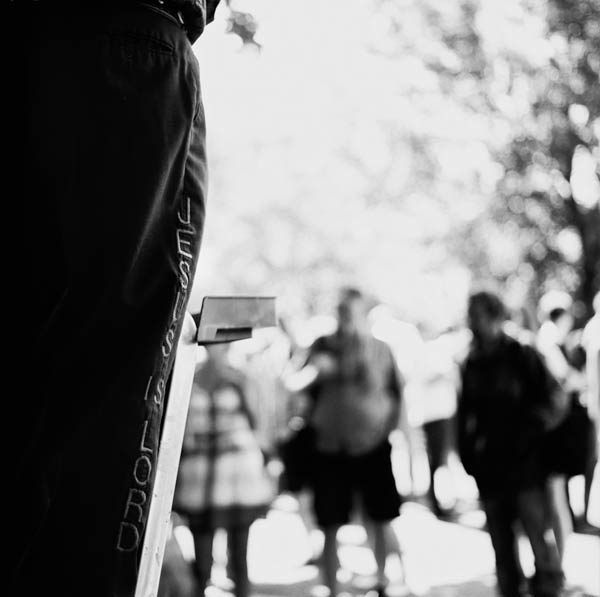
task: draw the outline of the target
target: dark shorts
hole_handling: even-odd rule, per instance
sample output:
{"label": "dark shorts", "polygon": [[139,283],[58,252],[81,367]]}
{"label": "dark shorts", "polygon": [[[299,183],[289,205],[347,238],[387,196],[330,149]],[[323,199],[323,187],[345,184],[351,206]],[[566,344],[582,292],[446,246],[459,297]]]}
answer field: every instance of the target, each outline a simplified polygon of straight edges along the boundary
{"label": "dark shorts", "polygon": [[314,499],[313,506],[317,522],[322,527],[349,524],[353,512],[360,508],[360,512],[372,520],[379,522],[388,521],[398,516],[402,500],[397,490],[391,462],[391,444],[387,441],[365,455],[355,456],[340,454],[317,453],[315,457],[315,466],[313,480]]}
{"label": "dark shorts", "polygon": [[548,474],[561,474],[570,477],[586,474],[587,471],[593,468],[598,459],[597,433],[595,423],[589,415],[585,406],[579,402],[579,398],[573,398],[573,402],[568,415],[559,426],[548,433],[545,439],[544,448],[544,462]]}

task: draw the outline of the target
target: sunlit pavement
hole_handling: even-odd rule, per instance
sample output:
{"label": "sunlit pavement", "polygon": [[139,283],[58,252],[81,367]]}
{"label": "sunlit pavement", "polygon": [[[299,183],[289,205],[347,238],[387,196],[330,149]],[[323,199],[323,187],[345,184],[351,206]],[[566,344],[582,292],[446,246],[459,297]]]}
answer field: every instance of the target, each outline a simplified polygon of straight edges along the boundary
{"label": "sunlit pavement", "polygon": [[[495,597],[495,581],[492,550],[488,535],[485,531],[468,526],[483,523],[483,515],[476,511],[466,515],[468,524],[438,521],[426,508],[418,504],[406,503],[394,525],[404,553],[403,560],[406,582],[402,582],[402,572],[399,562],[389,558],[388,572],[392,582],[388,592],[391,597],[408,595],[439,597]],[[250,574],[255,586],[255,596],[301,596],[326,597],[328,592],[321,584],[317,567],[303,564],[310,556],[308,536],[299,516],[285,504],[281,509],[274,509],[265,520],[257,521],[252,530],[249,551]],[[368,595],[374,584],[375,561],[366,544],[366,536],[359,525],[350,525],[340,530],[340,558],[343,569],[340,576],[342,590],[349,596]],[[599,564],[600,560],[600,539],[594,536],[574,534],[570,539],[565,560],[567,579],[573,595],[600,596]],[[532,558],[527,545],[522,542],[525,571],[531,574]],[[224,594],[216,589],[210,597]]]}
{"label": "sunlit pavement", "polygon": [[[484,522],[483,514],[477,510],[466,512],[459,522],[438,521],[423,505],[408,502],[404,505],[400,515],[393,524],[403,550],[402,567],[398,559],[390,558],[387,571],[391,581],[388,592],[391,597],[496,597],[492,549],[487,533],[479,528]],[[249,548],[249,573],[254,586],[253,597],[328,597],[328,591],[321,583],[317,566],[305,564],[311,555],[309,535],[297,510],[297,504],[293,498],[284,496],[276,500],[273,509],[266,518],[256,522],[251,529]],[[365,532],[358,524],[342,527],[339,532],[341,569],[339,577],[343,597],[377,597],[373,590],[375,565],[371,551],[367,548]],[[569,587],[568,595],[574,597],[600,597],[600,537],[592,535],[573,534],[570,538],[565,559],[565,570]],[[206,597],[231,597],[231,584],[225,573],[224,539],[221,535],[215,543],[215,562],[212,586],[207,589]],[[532,556],[527,544],[521,541],[522,557],[526,574],[532,574]]]}
{"label": "sunlit pavement", "polygon": [[[409,596],[444,597],[496,597],[492,546],[483,527],[485,519],[475,502],[464,500],[463,514],[454,522],[439,521],[422,503],[407,501],[403,506],[400,515],[393,523],[403,551],[403,562],[390,558],[387,571],[391,581],[388,592],[391,597]],[[251,530],[249,548],[249,573],[254,586],[254,597],[327,597],[328,591],[321,583],[318,567],[305,564],[311,557],[310,536],[299,513],[298,502],[291,496],[279,496],[267,518],[256,521]],[[366,543],[366,535],[360,525],[349,525],[341,528],[339,533],[341,569],[339,579],[343,597],[375,597],[374,559]],[[569,539],[566,551],[565,564],[569,596],[600,597],[600,538],[596,535],[573,534]],[[207,597],[229,597],[231,593],[224,567],[224,546],[222,539],[215,542],[214,586],[207,588]],[[525,572],[531,575],[533,562],[530,548],[523,539],[520,544]],[[600,488],[596,482],[592,495],[594,508],[591,522],[600,523],[600,499]]]}

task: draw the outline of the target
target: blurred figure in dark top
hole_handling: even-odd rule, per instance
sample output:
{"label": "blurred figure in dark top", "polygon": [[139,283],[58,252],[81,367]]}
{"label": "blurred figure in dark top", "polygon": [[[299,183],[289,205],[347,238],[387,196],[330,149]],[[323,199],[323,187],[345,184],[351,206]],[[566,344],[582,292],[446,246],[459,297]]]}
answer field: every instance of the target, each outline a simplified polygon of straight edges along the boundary
{"label": "blurred figure in dark top", "polygon": [[462,387],[458,407],[458,431],[459,453],[466,471],[475,478],[487,520],[487,526],[495,553],[498,585],[502,597],[517,597],[527,594],[526,583],[519,559],[515,526],[520,521],[531,545],[535,562],[535,574],[529,586],[533,597],[555,597],[560,595],[565,580],[557,546],[549,520],[549,507],[541,456],[542,441],[547,430],[557,424],[562,415],[566,401],[555,379],[550,375],[538,353],[531,347],[520,343],[502,330],[505,317],[504,306],[498,296],[490,292],[481,291],[471,295],[468,304],[468,323],[473,335],[470,351],[462,367],[461,376]]}
{"label": "blurred figure in dark top", "polygon": [[128,0],[91,3],[71,0],[45,2],[9,2],[8,32],[17,35],[7,45],[16,49],[8,77],[15,90],[9,110],[16,129],[8,142],[15,198],[6,219],[26,223],[31,242],[21,243],[20,263],[7,308],[14,316],[23,345],[13,350],[6,368],[29,383],[22,400],[11,400],[7,417],[16,440],[5,485],[11,487],[9,512],[10,585],[5,594],[104,597],[130,597],[136,593],[156,469],[167,389],[195,275],[205,218],[207,191],[206,128],[198,60],[192,47],[214,15],[219,0]]}

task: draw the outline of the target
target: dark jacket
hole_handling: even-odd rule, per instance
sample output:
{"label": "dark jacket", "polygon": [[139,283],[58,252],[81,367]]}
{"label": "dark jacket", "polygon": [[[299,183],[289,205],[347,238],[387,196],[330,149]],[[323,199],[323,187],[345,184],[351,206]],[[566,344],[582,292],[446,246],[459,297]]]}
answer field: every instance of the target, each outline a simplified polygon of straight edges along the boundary
{"label": "dark jacket", "polygon": [[166,0],[167,3],[181,11],[185,27],[191,42],[196,41],[203,31],[206,25],[211,22],[214,18],[215,11],[220,1],[221,0]]}
{"label": "dark jacket", "polygon": [[542,358],[533,347],[525,345],[504,334],[492,350],[485,353],[473,347],[461,369],[461,389],[457,413],[459,454],[466,471],[474,477],[483,496],[540,485],[545,481],[546,472],[542,458],[543,440],[548,430],[556,426],[566,411],[566,399],[557,382],[545,366]]}

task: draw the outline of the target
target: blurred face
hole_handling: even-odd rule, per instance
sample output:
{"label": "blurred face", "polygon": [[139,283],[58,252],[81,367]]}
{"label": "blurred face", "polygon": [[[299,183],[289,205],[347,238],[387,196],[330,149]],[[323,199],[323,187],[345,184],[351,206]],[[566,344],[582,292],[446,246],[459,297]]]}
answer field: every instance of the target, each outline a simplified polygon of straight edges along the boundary
{"label": "blurred face", "polygon": [[338,307],[338,323],[341,330],[347,333],[353,333],[363,331],[367,328],[366,306],[362,300],[357,298],[342,301]]}
{"label": "blurred face", "polygon": [[494,341],[501,334],[502,328],[502,323],[500,319],[492,316],[482,304],[477,302],[473,302],[469,306],[467,315],[468,319],[468,325],[477,341],[484,344]]}

